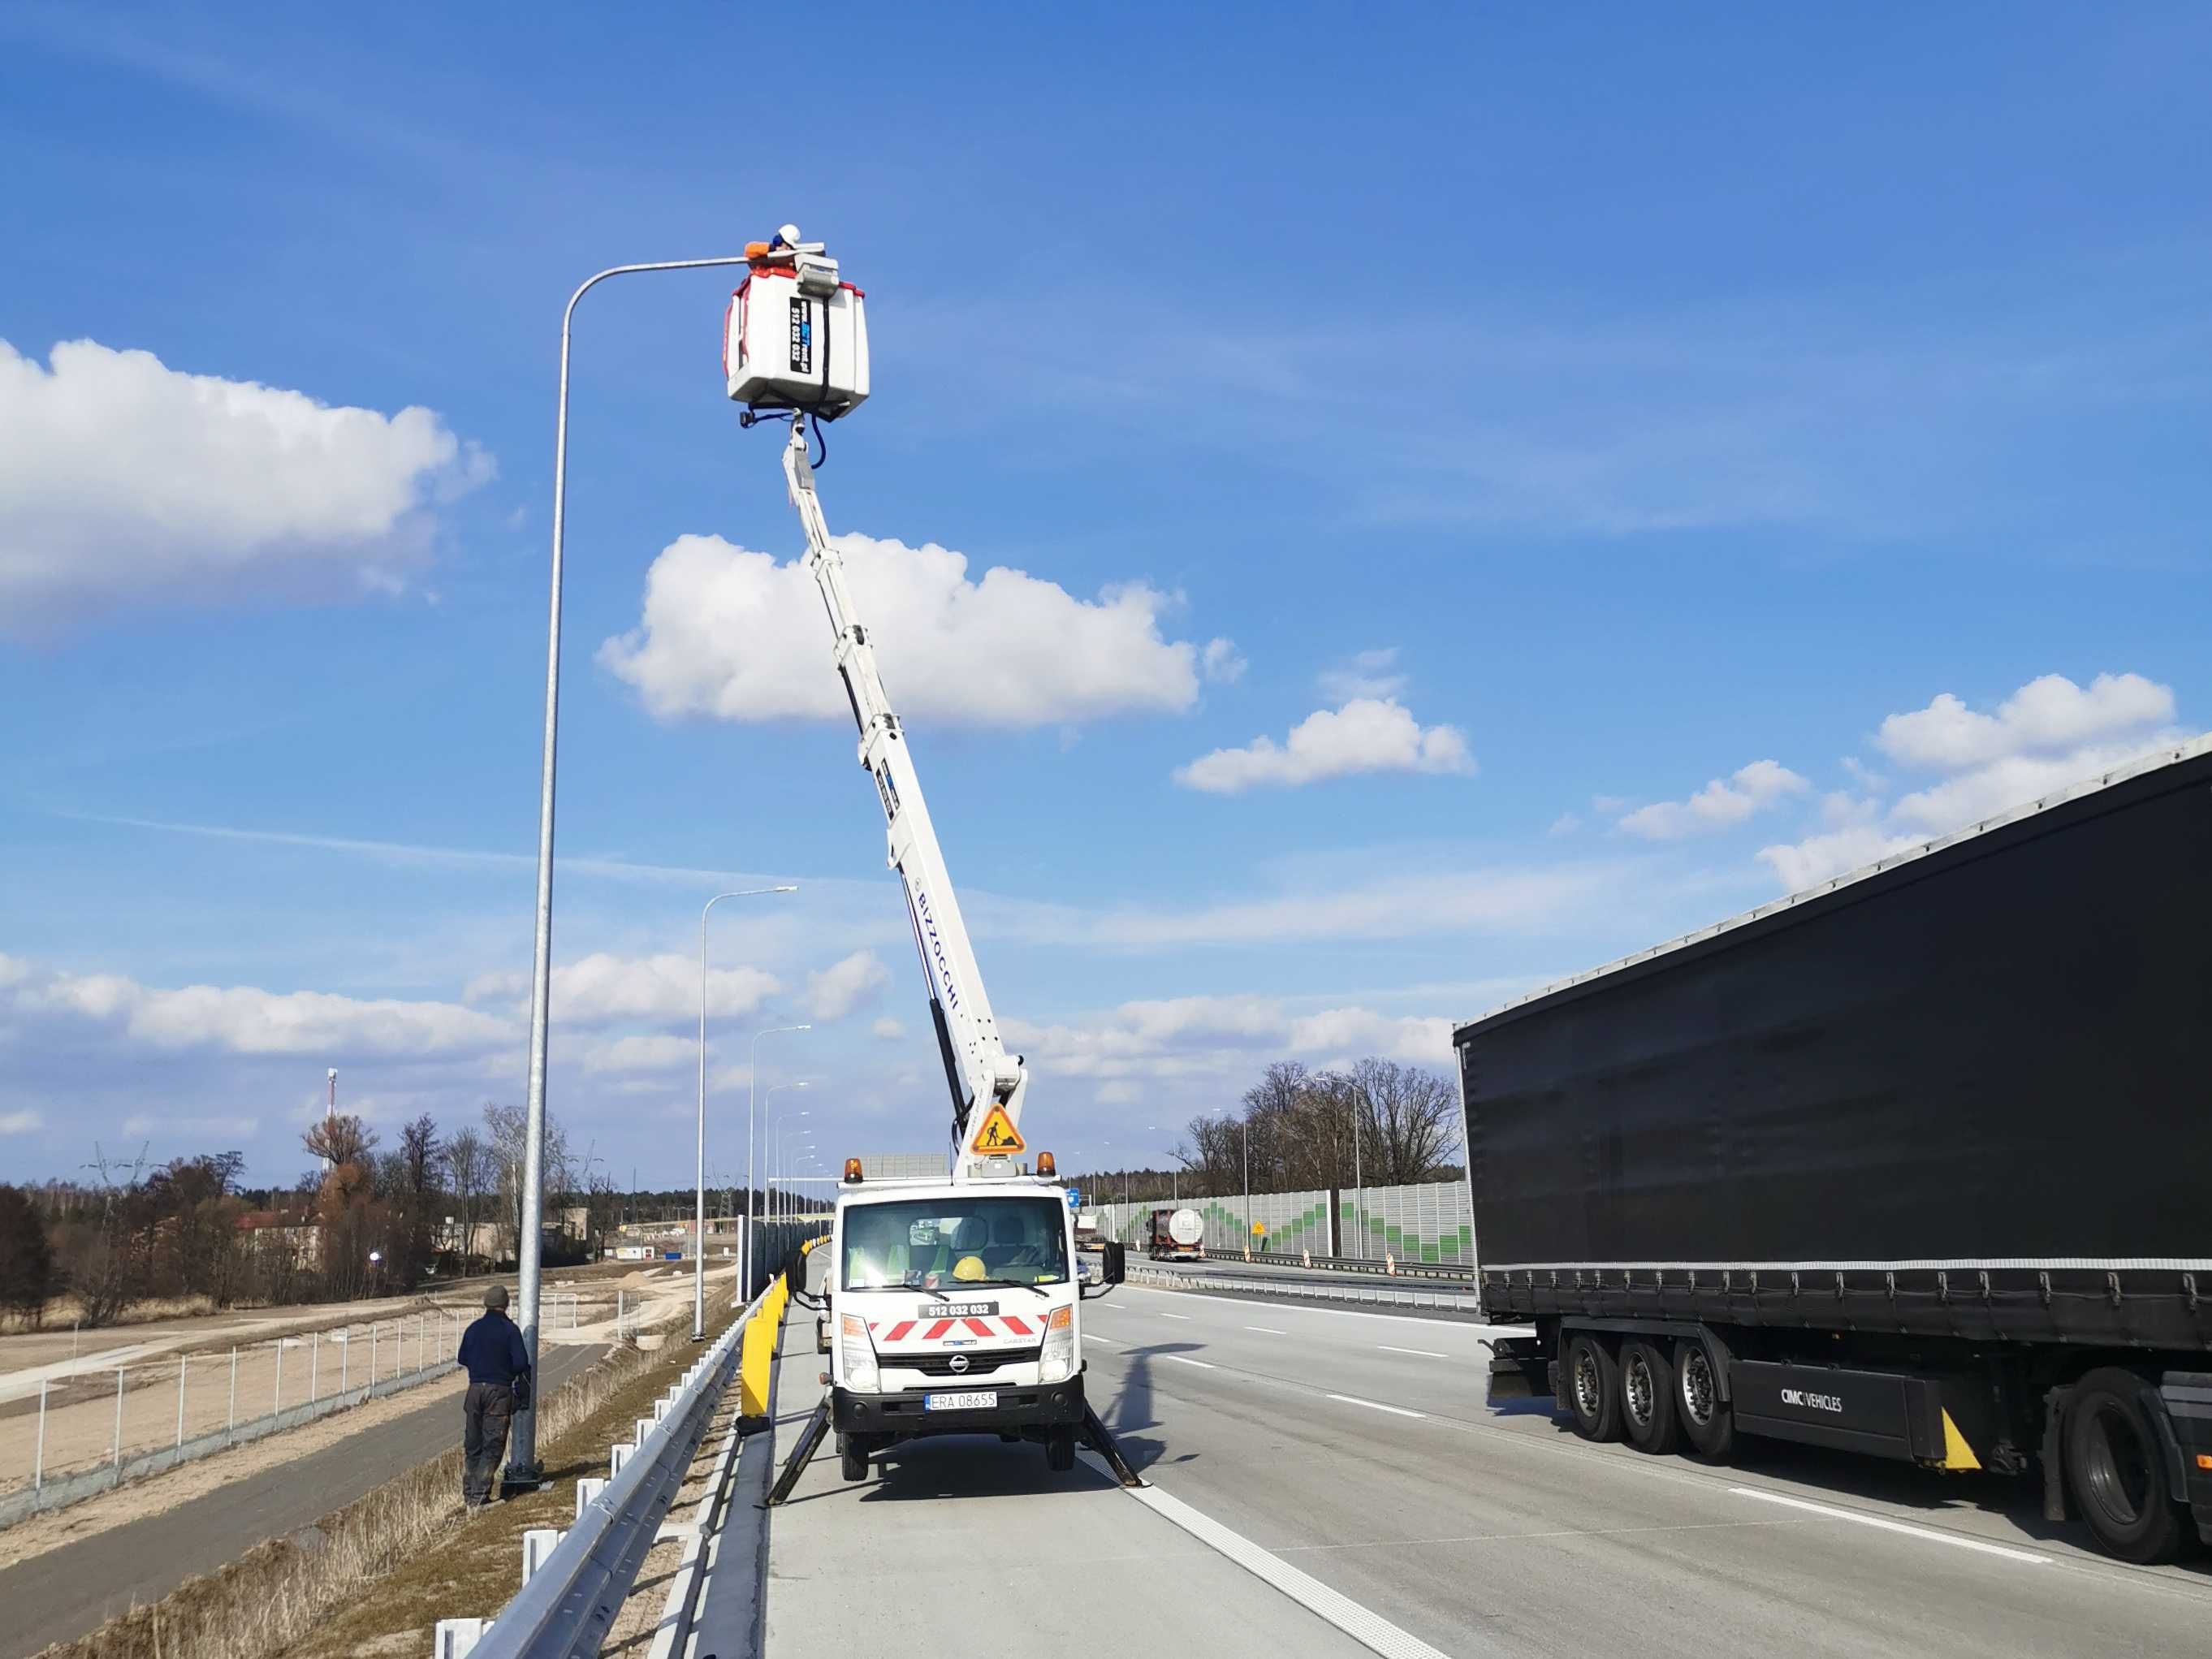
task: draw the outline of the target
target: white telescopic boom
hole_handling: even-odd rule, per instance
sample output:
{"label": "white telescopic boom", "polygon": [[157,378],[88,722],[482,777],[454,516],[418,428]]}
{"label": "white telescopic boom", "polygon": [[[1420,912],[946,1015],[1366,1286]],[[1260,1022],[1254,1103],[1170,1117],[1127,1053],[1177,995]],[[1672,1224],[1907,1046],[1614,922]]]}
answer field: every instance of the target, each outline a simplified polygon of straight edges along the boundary
{"label": "white telescopic boom", "polygon": [[875,781],[888,828],[888,861],[902,879],[926,976],[955,1109],[955,1181],[979,1177],[994,1162],[976,1152],[971,1144],[994,1103],[1018,1129],[1028,1079],[1024,1062],[1004,1048],[942,853],[897,717],[892,710],[866,631],[856,617],[840,556],[830,541],[817,495],[803,422],[795,417],[783,462],[791,497],[808,540],[804,562],[820,586],[835,638],[835,656],[860,731],[859,757]]}

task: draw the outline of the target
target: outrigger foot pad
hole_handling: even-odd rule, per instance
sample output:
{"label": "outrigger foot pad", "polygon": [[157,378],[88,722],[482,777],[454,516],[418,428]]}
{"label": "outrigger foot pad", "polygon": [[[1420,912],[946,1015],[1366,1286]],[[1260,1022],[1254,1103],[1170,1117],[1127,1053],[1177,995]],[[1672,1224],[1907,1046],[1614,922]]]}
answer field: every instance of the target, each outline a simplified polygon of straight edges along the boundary
{"label": "outrigger foot pad", "polygon": [[784,1503],[828,1433],[830,1416],[830,1397],[826,1394],[807,1420],[777,1480],[766,1498],[763,1507],[773,1508]]}
{"label": "outrigger foot pad", "polygon": [[1085,1442],[1104,1460],[1123,1487],[1139,1487],[1147,1484],[1125,1461],[1113,1436],[1086,1402],[1081,1432]]}

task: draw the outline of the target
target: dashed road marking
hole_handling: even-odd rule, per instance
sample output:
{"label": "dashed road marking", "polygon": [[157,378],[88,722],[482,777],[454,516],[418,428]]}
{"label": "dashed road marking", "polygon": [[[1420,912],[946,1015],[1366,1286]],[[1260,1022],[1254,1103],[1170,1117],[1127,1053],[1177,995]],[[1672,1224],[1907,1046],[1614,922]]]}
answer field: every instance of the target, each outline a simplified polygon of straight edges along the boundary
{"label": "dashed road marking", "polygon": [[1161,1316],[1166,1318],[1189,1322],[1189,1316],[1161,1310]]}
{"label": "dashed road marking", "polygon": [[1286,1334],[1284,1331],[1273,1328],[1270,1328],[1249,1325],[1243,1328],[1249,1331],[1252,1331],[1272,1334]]}
{"label": "dashed road marking", "polygon": [[1439,1352],[1402,1347],[1384,1344],[1376,1346],[1382,1351],[1403,1354],[1437,1358],[1449,1358],[1447,1354]]}
{"label": "dashed road marking", "polygon": [[1177,1354],[1165,1354],[1158,1357],[1194,1367],[1205,1369],[1217,1369],[1214,1364]]}
{"label": "dashed road marking", "polygon": [[2051,1558],[2026,1551],[1986,1542],[1936,1529],[1894,1521],[1844,1508],[1823,1504],[1755,1488],[1732,1486],[1727,1489],[1730,1493],[1820,1515],[2031,1565],[2048,1565]]}
{"label": "dashed road marking", "polygon": [[1357,1397],[1332,1393],[1323,1396],[1330,1400],[1356,1405],[1375,1410],[1409,1418],[1424,1419],[1429,1414],[1418,1411]]}

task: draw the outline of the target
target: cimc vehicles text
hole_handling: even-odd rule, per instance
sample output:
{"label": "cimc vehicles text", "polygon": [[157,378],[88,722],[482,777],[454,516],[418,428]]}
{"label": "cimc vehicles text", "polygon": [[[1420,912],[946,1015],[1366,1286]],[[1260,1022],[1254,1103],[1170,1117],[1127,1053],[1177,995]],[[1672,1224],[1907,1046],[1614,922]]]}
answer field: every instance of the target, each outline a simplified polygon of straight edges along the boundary
{"label": "cimc vehicles text", "polygon": [[[729,397],[745,404],[743,423],[789,419],[783,471],[807,541],[803,563],[817,585],[832,631],[834,659],[859,730],[858,757],[886,822],[889,864],[898,878],[927,984],[952,1106],[950,1169],[944,1182],[870,1184],[859,1160],[848,1160],[835,1217],[827,1291],[833,1365],[829,1407],[848,1480],[865,1477],[870,1455],[901,1438],[952,1431],[1040,1440],[1053,1469],[1071,1469],[1079,1434],[1113,1458],[1110,1438],[1085,1404],[1072,1208],[1046,1153],[1031,1158],[1022,1126],[1029,1073],[1003,1044],[910,754],[822,513],[805,427],[851,412],[868,396],[865,299],[818,245],[789,227],[747,251],[752,265],[726,318],[724,363]],[[1122,1276],[1118,1246],[1101,1263],[1101,1292]]]}
{"label": "cimc vehicles text", "polygon": [[2212,1529],[2212,744],[2179,747],[1729,922],[1540,993],[1457,1030],[1483,1304],[1490,1318],[1534,1322],[1534,1338],[1498,1344],[1494,1393],[1548,1389],[1584,1436],[1723,1458],[1738,1434],[1778,1437],[1949,1470],[2040,1471],[2046,1517],[2079,1513],[2106,1553],[2136,1563],[2168,1559]]}

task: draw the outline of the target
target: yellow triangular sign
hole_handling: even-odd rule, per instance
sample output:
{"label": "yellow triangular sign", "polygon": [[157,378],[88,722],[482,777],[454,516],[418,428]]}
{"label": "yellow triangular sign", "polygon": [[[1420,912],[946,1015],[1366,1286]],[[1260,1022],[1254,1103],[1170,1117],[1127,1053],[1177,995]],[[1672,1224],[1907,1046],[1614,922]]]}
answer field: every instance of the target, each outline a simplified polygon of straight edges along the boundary
{"label": "yellow triangular sign", "polygon": [[972,1149],[978,1153],[988,1155],[1010,1155],[1024,1152],[1026,1144],[1002,1105],[994,1103],[971,1143]]}

